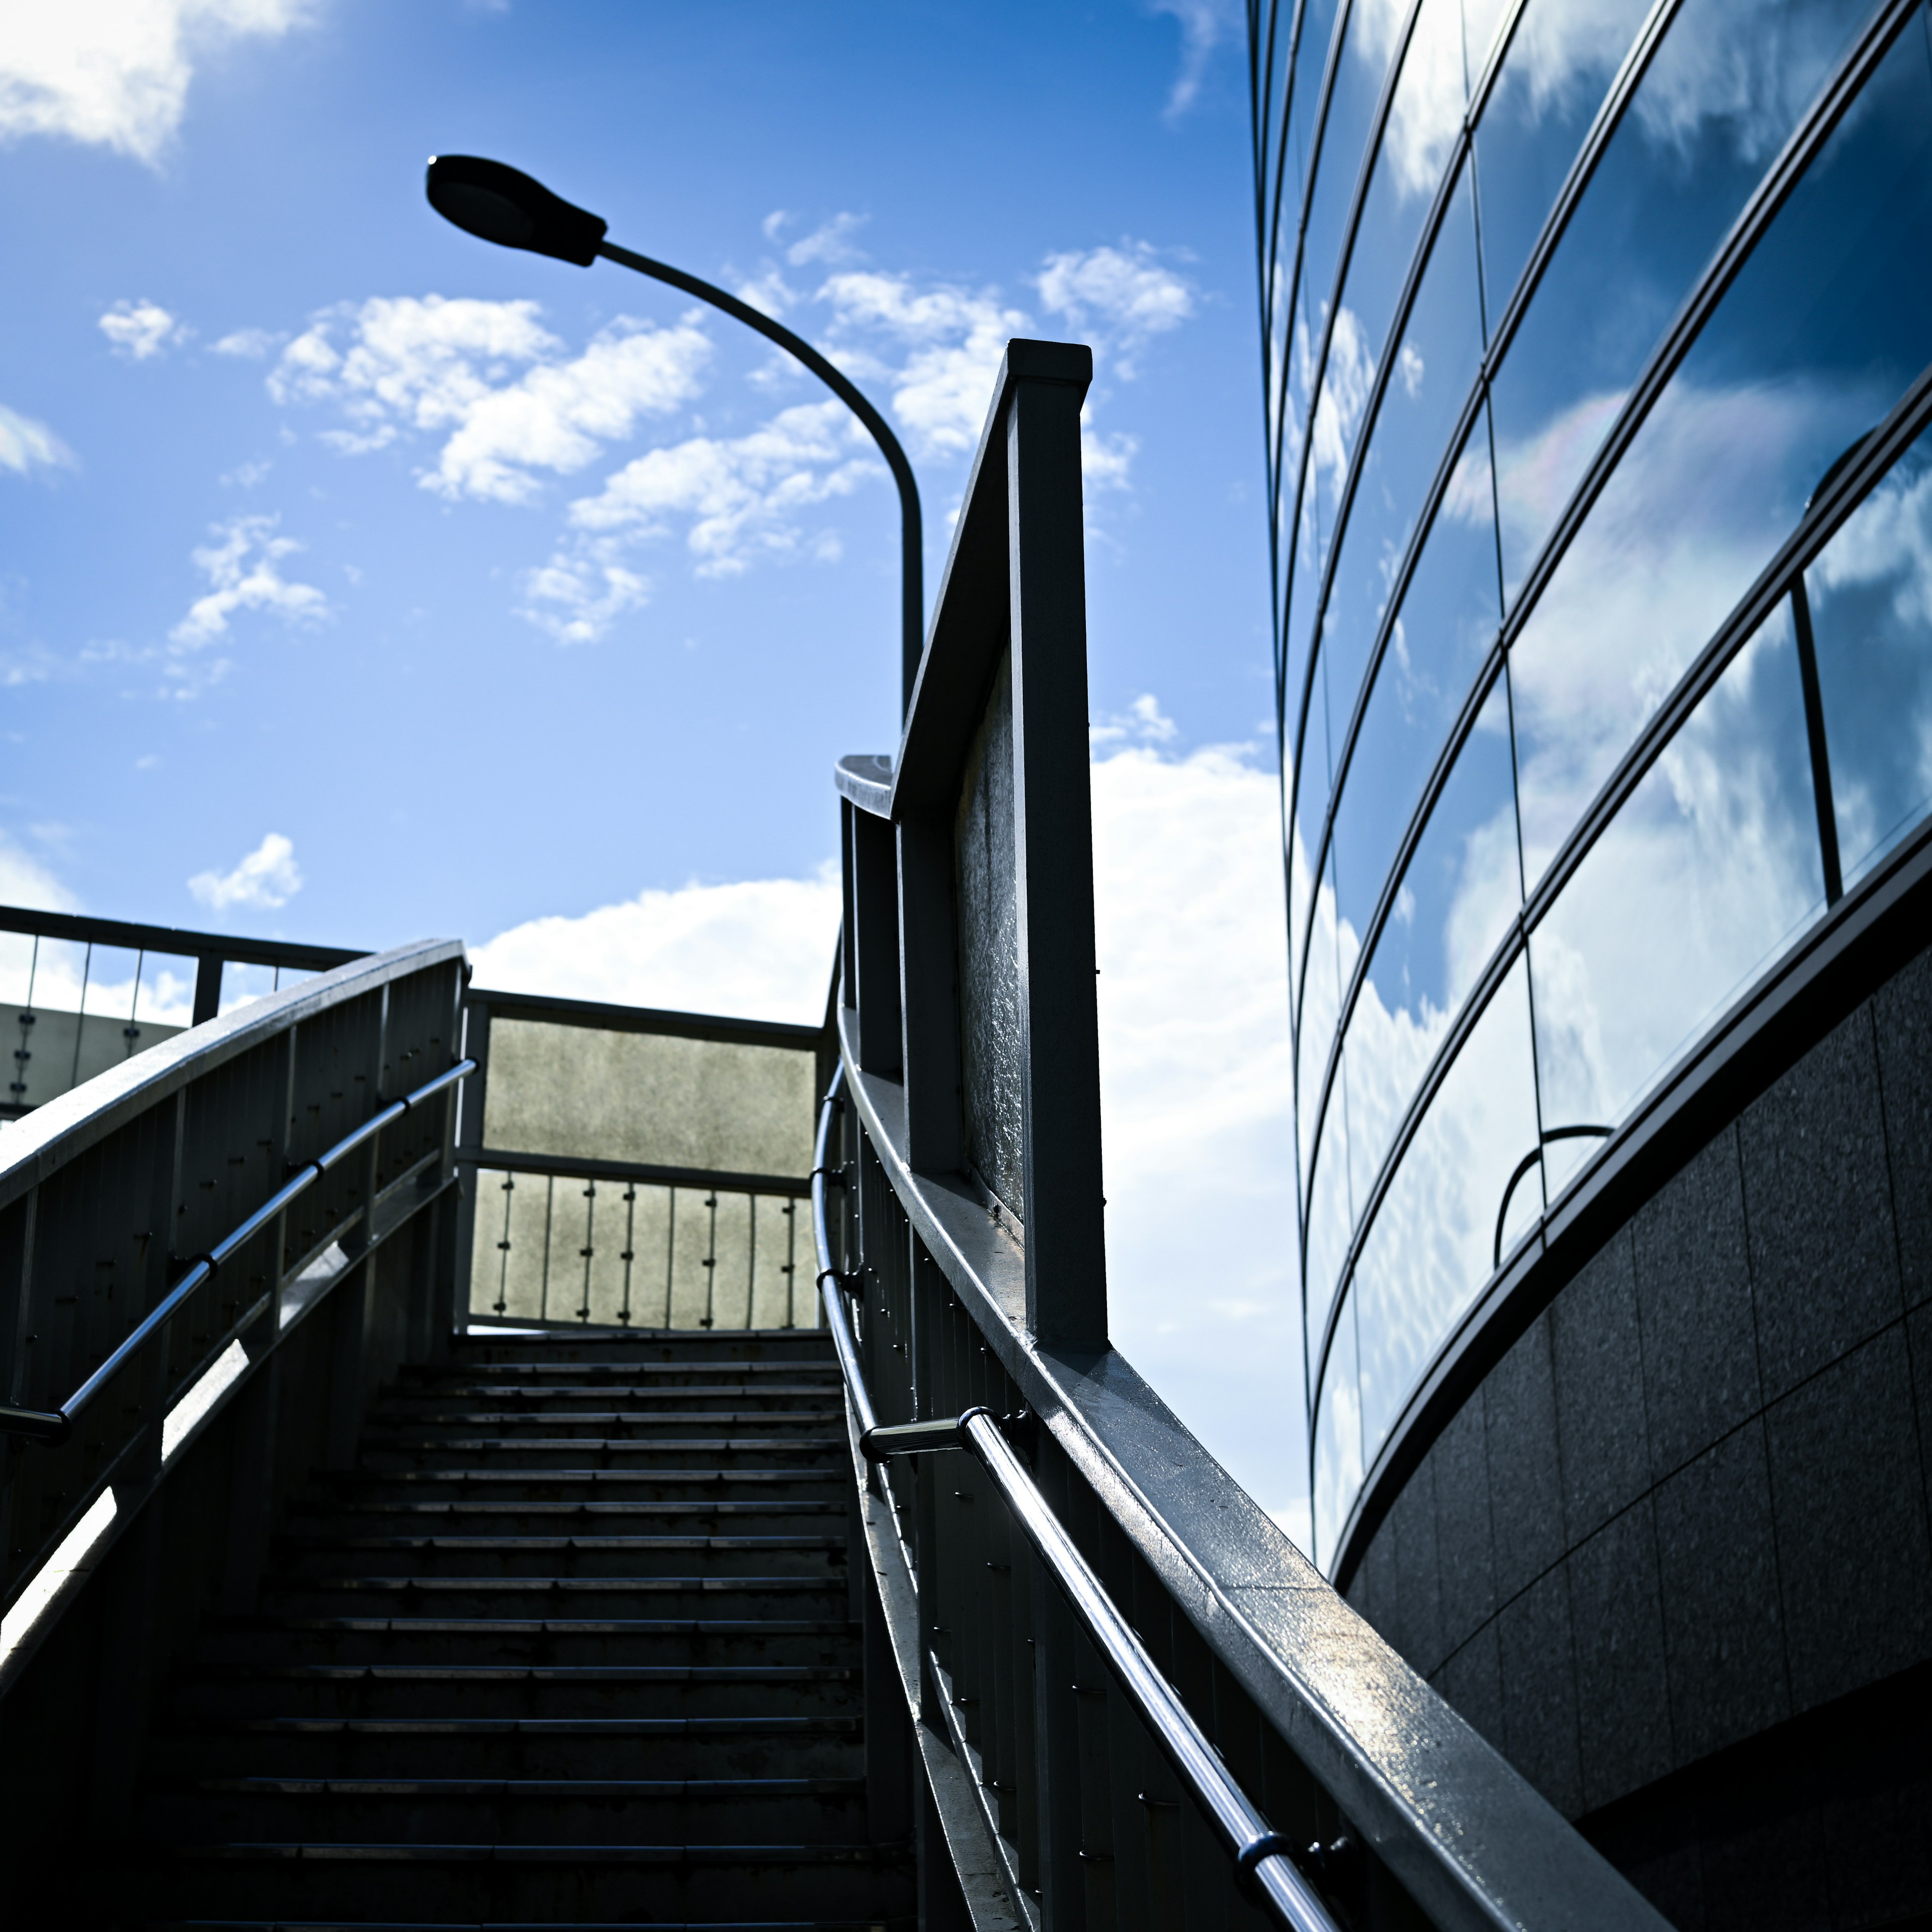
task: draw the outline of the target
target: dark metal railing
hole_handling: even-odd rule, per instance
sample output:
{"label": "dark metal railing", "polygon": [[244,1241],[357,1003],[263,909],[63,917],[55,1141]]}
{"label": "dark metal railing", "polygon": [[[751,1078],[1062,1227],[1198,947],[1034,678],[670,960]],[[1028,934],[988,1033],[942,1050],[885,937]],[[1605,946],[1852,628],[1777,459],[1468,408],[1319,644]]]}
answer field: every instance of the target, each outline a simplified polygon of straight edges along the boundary
{"label": "dark metal railing", "polygon": [[884,1426],[876,1421],[846,1307],[849,1277],[832,1263],[825,1192],[835,1174],[826,1165],[827,1142],[843,1072],[822,1104],[812,1184],[814,1232],[823,1307],[852,1408],[858,1448],[867,1461],[878,1464],[897,1455],[964,1449],[980,1465],[1132,1709],[1195,1804],[1214,1828],[1240,1884],[1288,1932],[1338,1932],[1335,1921],[1293,1862],[1289,1840],[1274,1831],[1246,1796],[1042,1496],[1010,1437],[1024,1438],[1030,1417],[997,1418],[983,1405],[968,1408],[958,1416]]}
{"label": "dark metal railing", "polygon": [[[452,1318],[455,1096],[474,1064],[461,1051],[462,947],[438,941],[361,957],[153,1046],[37,1108],[0,1135],[0,1434],[22,1440],[0,1462],[0,1610],[12,1604],[110,1489],[122,1523],[137,1516],[190,1434],[220,1411],[347,1280],[369,1288],[332,1317],[328,1429],[337,1447],[353,1443],[367,1376],[400,1349],[425,1350]],[[379,1261],[391,1289],[374,1294]]]}
{"label": "dark metal railing", "polygon": [[[196,1259],[166,1296],[106,1358],[56,1411],[39,1411],[0,1404],[0,1435],[12,1434],[54,1448],[69,1440],[76,1420],[108,1384],[165,1328],[188,1298],[332,1168],[404,1116],[476,1071],[476,1061],[466,1058],[382,1109],[306,1166],[206,1255]],[[271,1298],[265,1294],[254,1303],[235,1325],[238,1332],[262,1315]]]}

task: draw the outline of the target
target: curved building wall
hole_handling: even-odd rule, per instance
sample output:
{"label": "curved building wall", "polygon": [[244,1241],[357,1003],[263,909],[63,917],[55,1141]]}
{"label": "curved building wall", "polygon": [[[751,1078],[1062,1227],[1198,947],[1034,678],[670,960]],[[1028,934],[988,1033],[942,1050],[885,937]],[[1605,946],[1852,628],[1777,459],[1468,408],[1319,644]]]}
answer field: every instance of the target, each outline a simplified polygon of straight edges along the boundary
{"label": "curved building wall", "polygon": [[1682,1064],[1747,991],[1858,899],[1932,806],[1932,28],[1925,4],[1829,0],[1281,0],[1252,9],[1256,164],[1316,1556],[1334,1574],[1374,1527],[1365,1508],[1444,1358]]}

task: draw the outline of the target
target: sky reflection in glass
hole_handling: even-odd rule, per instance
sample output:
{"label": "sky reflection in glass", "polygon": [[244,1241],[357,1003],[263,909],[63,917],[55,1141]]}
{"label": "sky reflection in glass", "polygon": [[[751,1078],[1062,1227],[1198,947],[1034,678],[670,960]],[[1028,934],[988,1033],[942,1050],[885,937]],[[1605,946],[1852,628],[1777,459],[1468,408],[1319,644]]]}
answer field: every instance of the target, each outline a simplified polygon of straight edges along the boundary
{"label": "sky reflection in glass", "polygon": [[1352,1230],[1352,1207],[1348,1188],[1345,1102],[1339,1081],[1323,1126],[1322,1149],[1309,1196],[1305,1307],[1309,1362],[1318,1364],[1323,1333]]}
{"label": "sky reflection in glass", "polygon": [[1501,316],[1604,97],[1648,10],[1649,0],[1603,0],[1601,4],[1580,7],[1558,0],[1530,0],[1513,38],[1474,138],[1482,208],[1484,268],[1490,314]]}
{"label": "sky reflection in glass", "polygon": [[[1519,957],[1484,1010],[1402,1154],[1363,1245],[1350,1290],[1358,1316],[1364,1451],[1372,1456],[1433,1351],[1492,1271],[1497,1216],[1513,1169],[1538,1144],[1526,970]],[[1540,1216],[1544,1203],[1534,1174],[1516,1188],[1504,1246]]]}
{"label": "sky reflection in glass", "polygon": [[1346,1032],[1352,1196],[1364,1203],[1402,1118],[1454,1015],[1520,911],[1521,899],[1504,688],[1499,676],[1446,781],[1399,886],[1392,911],[1378,938]]}
{"label": "sky reflection in glass", "polygon": [[1814,562],[1804,576],[1816,644],[1841,866],[1847,887],[1878,861],[1932,807],[1932,430],[1913,445]]}
{"label": "sky reflection in glass", "polygon": [[1492,385],[1505,586],[1512,598],[1665,327],[1856,27],[1870,10],[1869,0],[1684,0],[1572,217]]}
{"label": "sky reflection in glass", "polygon": [[[1795,639],[1789,601],[1782,603],[1688,719],[1594,845],[1530,938],[1544,1123],[1546,1129],[1582,1123],[1614,1126],[1709,1021],[1823,904],[1823,885]],[[1570,1140],[1547,1150],[1552,1190],[1593,1152],[1592,1142]]]}
{"label": "sky reflection in glass", "polygon": [[1932,355],[1932,78],[1924,35],[1915,28],[1898,41],[1859,102],[1806,173],[1659,398],[1578,533],[1511,650],[1526,872],[1532,887],[1637,732],[1796,524],[1823,471],[1844,448],[1890,408]]}
{"label": "sky reflection in glass", "polygon": [[1377,672],[1335,813],[1335,872],[1341,915],[1364,932],[1416,802],[1495,640],[1500,620],[1486,440],[1480,418],[1471,435],[1478,460],[1458,464],[1417,562]]}
{"label": "sky reflection in glass", "polygon": [[[1425,495],[1480,362],[1484,340],[1476,276],[1472,201],[1466,179],[1454,194],[1420,285],[1366,448],[1333,578],[1322,648],[1330,654],[1327,682],[1332,745],[1340,746],[1356,705],[1370,653]],[[1466,476],[1456,478],[1454,516],[1491,515],[1486,464],[1478,504],[1469,501],[1479,487]]]}
{"label": "sky reflection in glass", "polygon": [[1313,1447],[1313,1519],[1317,1561],[1331,1564],[1342,1524],[1361,1484],[1364,1465],[1357,1360],[1356,1324],[1352,1309],[1346,1309],[1337,1328],[1328,1373],[1319,1395]]}

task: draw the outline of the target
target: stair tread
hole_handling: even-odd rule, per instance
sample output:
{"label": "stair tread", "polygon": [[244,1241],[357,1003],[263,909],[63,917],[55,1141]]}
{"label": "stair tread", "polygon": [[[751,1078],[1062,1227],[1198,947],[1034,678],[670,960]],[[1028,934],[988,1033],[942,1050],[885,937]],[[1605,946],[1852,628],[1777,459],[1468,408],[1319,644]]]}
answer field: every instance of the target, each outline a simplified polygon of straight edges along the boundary
{"label": "stair tread", "polygon": [[453,1364],[403,1370],[380,1391],[350,1467],[314,1470],[287,1504],[252,1610],[211,1617],[151,1740],[137,1826],[118,1864],[143,1912],[182,1932],[518,1932],[652,1922],[724,1932],[911,1926],[910,1846],[867,1842],[861,1631],[849,1616],[847,1554],[852,1468],[841,1382],[828,1338],[813,1330],[709,1337],[685,1332],[460,1340]]}

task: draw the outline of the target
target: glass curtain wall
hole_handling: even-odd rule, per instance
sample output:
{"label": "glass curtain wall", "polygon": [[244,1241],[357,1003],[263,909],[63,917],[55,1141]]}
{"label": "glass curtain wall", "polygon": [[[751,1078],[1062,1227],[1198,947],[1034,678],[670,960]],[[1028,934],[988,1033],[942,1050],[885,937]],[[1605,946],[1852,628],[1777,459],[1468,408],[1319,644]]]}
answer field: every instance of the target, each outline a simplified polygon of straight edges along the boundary
{"label": "glass curtain wall", "polygon": [[1257,241],[1298,1123],[1297,1150],[1316,1557],[1332,1570],[1366,1474],[1457,1322],[1605,1138],[1751,980],[1923,820],[1932,804],[1932,0],[1251,0],[1250,20]]}

